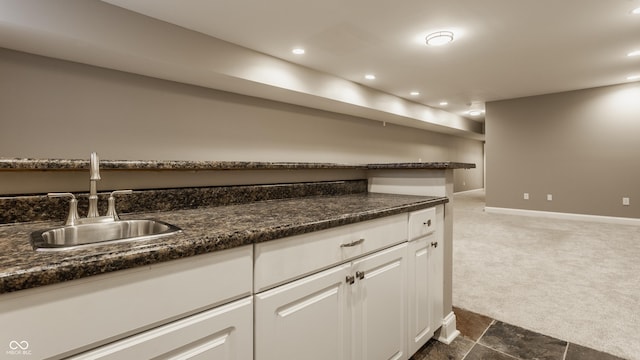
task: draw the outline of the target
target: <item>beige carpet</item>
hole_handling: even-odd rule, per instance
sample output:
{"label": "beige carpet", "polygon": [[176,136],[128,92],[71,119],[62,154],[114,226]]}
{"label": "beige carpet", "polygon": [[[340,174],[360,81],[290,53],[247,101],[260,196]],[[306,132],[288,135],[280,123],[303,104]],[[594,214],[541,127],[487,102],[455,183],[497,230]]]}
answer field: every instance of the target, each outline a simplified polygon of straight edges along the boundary
{"label": "beige carpet", "polygon": [[484,190],[454,195],[454,244],[453,305],[483,314],[505,322],[632,360],[640,360],[640,227],[569,220],[559,220],[525,216],[490,214],[484,212]]}

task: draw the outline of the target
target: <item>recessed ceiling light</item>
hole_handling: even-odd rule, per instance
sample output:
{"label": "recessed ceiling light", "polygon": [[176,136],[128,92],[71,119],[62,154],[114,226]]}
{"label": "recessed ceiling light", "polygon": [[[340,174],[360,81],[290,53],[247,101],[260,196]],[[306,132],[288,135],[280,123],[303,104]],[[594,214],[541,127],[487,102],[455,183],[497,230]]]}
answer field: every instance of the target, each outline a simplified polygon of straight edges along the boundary
{"label": "recessed ceiling light", "polygon": [[300,55],[305,54],[305,50],[302,48],[294,48],[292,51],[293,54]]}
{"label": "recessed ceiling light", "polygon": [[410,93],[411,96],[416,96],[420,95],[420,92],[416,91],[413,91],[411,92]]}
{"label": "recessed ceiling light", "polygon": [[366,74],[365,77],[365,79],[370,80],[375,80],[376,78],[376,76],[372,74]]}
{"label": "recessed ceiling light", "polygon": [[453,32],[449,31],[439,31],[430,34],[426,36],[426,44],[432,46],[440,46],[448,44],[452,42],[454,38]]}
{"label": "recessed ceiling light", "polygon": [[640,56],[640,50],[635,50],[637,51],[633,51],[627,54],[628,57]]}
{"label": "recessed ceiling light", "polygon": [[631,76],[629,76],[628,75],[627,80],[633,81],[638,80],[640,80],[640,75],[635,75]]}
{"label": "recessed ceiling light", "polygon": [[634,11],[633,9],[631,13],[634,14],[638,15],[639,13],[640,15],[640,6],[639,8],[635,8]]}
{"label": "recessed ceiling light", "polygon": [[447,106],[448,104],[448,102],[446,101],[442,101],[438,104],[441,106]]}

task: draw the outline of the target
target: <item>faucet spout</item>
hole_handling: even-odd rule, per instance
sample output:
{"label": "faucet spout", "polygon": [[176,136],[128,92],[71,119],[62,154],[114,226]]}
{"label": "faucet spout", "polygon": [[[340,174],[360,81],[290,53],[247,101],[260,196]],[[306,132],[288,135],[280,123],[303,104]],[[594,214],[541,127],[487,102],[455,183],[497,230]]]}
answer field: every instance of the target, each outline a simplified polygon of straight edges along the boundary
{"label": "faucet spout", "polygon": [[98,201],[96,182],[101,179],[99,172],[99,160],[98,156],[96,152],[92,152],[90,158],[90,187],[89,204],[89,208],[87,217],[90,218],[99,216],[97,205]]}
{"label": "faucet spout", "polygon": [[98,156],[96,152],[92,152],[90,156],[90,180],[92,181],[96,181],[101,179],[99,171],[99,160]]}

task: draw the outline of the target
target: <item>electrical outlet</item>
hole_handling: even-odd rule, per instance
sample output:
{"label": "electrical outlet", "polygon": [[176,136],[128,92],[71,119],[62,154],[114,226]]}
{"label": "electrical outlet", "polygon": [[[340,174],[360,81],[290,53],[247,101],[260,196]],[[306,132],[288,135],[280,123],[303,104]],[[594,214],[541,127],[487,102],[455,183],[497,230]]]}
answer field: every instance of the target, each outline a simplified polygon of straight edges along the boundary
{"label": "electrical outlet", "polygon": [[529,193],[524,193],[523,196],[524,200],[529,200]]}
{"label": "electrical outlet", "polygon": [[630,198],[628,197],[623,197],[622,200],[622,204],[625,206],[629,206],[630,204]]}
{"label": "electrical outlet", "polygon": [[548,201],[552,201],[553,199],[553,198],[552,194],[547,194],[547,199]]}

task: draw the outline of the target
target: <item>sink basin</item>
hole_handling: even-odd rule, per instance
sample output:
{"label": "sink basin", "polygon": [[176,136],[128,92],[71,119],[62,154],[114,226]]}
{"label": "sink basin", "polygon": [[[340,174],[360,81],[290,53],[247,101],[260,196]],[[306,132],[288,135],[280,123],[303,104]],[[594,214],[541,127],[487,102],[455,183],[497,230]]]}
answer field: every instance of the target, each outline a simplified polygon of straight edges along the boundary
{"label": "sink basin", "polygon": [[75,248],[93,245],[100,245],[126,241],[145,240],[171,235],[181,231],[181,229],[175,226],[164,222],[153,220],[120,220],[116,221],[89,223],[71,226],[66,226],[33,232],[31,235],[31,242],[35,250],[67,250]]}

